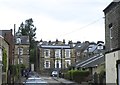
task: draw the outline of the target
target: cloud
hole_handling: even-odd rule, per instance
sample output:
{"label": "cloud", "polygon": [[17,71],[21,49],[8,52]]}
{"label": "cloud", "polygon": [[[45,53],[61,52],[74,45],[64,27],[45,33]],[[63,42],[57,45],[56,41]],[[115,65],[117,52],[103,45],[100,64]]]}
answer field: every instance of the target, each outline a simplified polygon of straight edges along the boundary
{"label": "cloud", "polygon": [[[83,29],[79,29],[90,23],[104,16],[102,11],[107,5],[110,1],[106,0],[64,0],[23,0],[25,1],[19,0],[10,0],[12,1],[6,0],[1,0],[0,3],[1,16],[0,17],[0,24],[1,22],[0,28],[4,29],[9,28],[7,29],[13,28],[13,24],[17,24],[17,28],[19,27],[20,23],[25,21],[26,19],[33,18],[34,22],[34,24],[37,28],[37,34],[36,36],[39,41],[42,37],[44,41],[45,40],[54,40],[57,38],[61,40],[63,39],[72,40],[78,40],[82,41],[87,40],[93,41],[94,40],[104,40],[104,20],[100,21],[99,22],[87,27]],[[95,30],[95,34],[94,32]]]}

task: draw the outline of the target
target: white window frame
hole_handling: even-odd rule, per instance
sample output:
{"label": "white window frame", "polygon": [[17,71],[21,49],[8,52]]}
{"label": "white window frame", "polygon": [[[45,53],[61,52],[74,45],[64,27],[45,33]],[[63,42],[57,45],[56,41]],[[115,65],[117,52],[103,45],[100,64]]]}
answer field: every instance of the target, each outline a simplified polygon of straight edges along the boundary
{"label": "white window frame", "polygon": [[55,58],[61,58],[61,49],[56,49],[55,52]]}
{"label": "white window frame", "polygon": [[[44,65],[45,68],[50,68],[50,60],[45,60]],[[47,62],[49,65],[47,67]]]}
{"label": "white window frame", "polygon": [[2,49],[0,47],[0,61],[2,61]]}
{"label": "white window frame", "polygon": [[65,58],[70,58],[70,49],[65,49]]}
{"label": "white window frame", "polygon": [[16,41],[17,44],[21,44],[21,38],[17,38]]}
{"label": "white window frame", "polygon": [[103,49],[103,45],[100,46],[98,45],[97,49],[102,50]]}
{"label": "white window frame", "polygon": [[19,58],[18,59],[18,64],[23,64],[23,58],[21,57]]}
{"label": "white window frame", "polygon": [[80,52],[77,52],[77,56],[80,56]]}
{"label": "white window frame", "polygon": [[65,68],[69,68],[67,67],[71,65],[71,60],[65,60]]}
{"label": "white window frame", "polygon": [[58,68],[61,68],[61,60],[55,60],[55,68],[57,68],[57,63],[58,61],[58,66],[59,64]]}
{"label": "white window frame", "polygon": [[23,55],[23,48],[22,47],[18,47],[18,55]]}
{"label": "white window frame", "polygon": [[20,63],[23,64],[23,58],[20,58]]}
{"label": "white window frame", "polygon": [[110,27],[110,39],[113,39],[112,35],[112,31],[113,27]]}
{"label": "white window frame", "polygon": [[[44,54],[45,58],[50,58],[50,49],[44,49]],[[48,51],[48,55],[47,53]]]}

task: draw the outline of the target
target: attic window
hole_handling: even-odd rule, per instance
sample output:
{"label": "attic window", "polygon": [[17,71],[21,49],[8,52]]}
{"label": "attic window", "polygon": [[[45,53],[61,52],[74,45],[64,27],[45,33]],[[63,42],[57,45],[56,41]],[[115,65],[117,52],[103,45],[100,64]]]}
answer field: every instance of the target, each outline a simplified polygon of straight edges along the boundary
{"label": "attic window", "polygon": [[16,41],[17,44],[20,44],[21,43],[21,39],[19,38],[17,38]]}
{"label": "attic window", "polygon": [[81,46],[82,45],[77,46],[80,48]]}

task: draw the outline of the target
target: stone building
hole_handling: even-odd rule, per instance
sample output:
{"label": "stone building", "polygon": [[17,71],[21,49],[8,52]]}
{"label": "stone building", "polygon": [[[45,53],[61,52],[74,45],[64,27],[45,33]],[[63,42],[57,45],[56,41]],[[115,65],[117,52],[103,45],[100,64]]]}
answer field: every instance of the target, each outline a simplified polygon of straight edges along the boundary
{"label": "stone building", "polygon": [[11,82],[12,78],[11,77],[10,70],[10,66],[13,65],[14,55],[13,51],[14,53],[14,37],[12,33],[14,31],[11,29],[9,30],[0,30],[0,35],[5,38],[4,39],[9,45],[8,58],[8,66],[9,64],[8,69],[8,79],[7,79],[9,83]]}
{"label": "stone building", "polygon": [[66,44],[59,41],[57,42],[59,43],[53,42],[42,42],[42,44],[40,44],[39,49],[39,55],[40,53],[39,58],[40,56],[39,61],[40,59],[39,66],[40,64],[39,69],[39,71],[41,74],[50,75],[53,70],[66,71],[64,70],[68,69],[68,67],[75,63],[75,61],[76,57],[75,59],[74,49],[69,45],[71,44]]}
{"label": "stone building", "polygon": [[[10,56],[8,54],[9,54],[9,44],[5,40],[4,37],[3,37],[0,35],[0,85],[3,83],[7,83],[7,77],[9,76],[7,74],[8,73],[8,65],[9,65],[8,57]],[[5,58],[3,59],[3,53],[6,53],[6,56],[4,56]],[[6,64],[3,63],[3,61],[7,61],[5,62]],[[6,60],[3,60],[6,59]],[[4,67],[4,70],[3,70]],[[4,52],[3,51],[4,51]]]}
{"label": "stone building", "polygon": [[120,0],[115,0],[112,2],[103,10],[105,15],[105,40],[106,52],[105,56],[106,72],[106,83],[116,83],[120,84],[120,79],[119,72],[120,66],[119,68],[120,58]]}
{"label": "stone building", "polygon": [[105,18],[105,37],[106,47],[106,51],[109,51],[120,48],[120,38],[119,40],[120,34],[120,28],[119,30],[120,24],[120,2],[114,2],[110,3],[104,10]]}
{"label": "stone building", "polygon": [[[18,39],[16,36],[15,50],[14,64],[19,64],[20,63],[25,65],[27,69],[29,66],[29,37],[27,36],[20,36]],[[20,58],[20,62],[19,60]]]}

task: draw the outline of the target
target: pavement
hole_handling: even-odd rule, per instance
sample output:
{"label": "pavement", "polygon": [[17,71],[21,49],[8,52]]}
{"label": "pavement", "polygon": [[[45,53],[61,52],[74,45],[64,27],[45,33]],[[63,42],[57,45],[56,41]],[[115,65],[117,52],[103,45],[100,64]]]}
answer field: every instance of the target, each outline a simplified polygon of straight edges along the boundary
{"label": "pavement", "polygon": [[53,79],[57,81],[63,85],[81,85],[76,83],[77,82],[72,81],[62,78],[53,77]]}
{"label": "pavement", "polygon": [[27,79],[25,77],[21,77],[21,78],[20,82],[19,80],[15,81],[15,83],[22,83]]}

